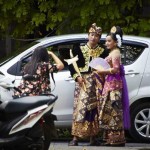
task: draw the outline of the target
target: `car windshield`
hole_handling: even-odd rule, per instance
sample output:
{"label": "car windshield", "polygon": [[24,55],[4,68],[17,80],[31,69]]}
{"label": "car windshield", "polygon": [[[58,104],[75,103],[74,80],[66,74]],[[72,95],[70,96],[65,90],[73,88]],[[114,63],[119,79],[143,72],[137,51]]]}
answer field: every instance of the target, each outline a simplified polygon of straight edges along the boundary
{"label": "car windshield", "polygon": [[22,47],[17,50],[17,54],[16,52],[13,56],[8,56],[10,57],[5,60],[2,60],[0,63],[0,67],[11,60],[12,59],[21,53],[25,50],[31,47],[32,46],[36,45],[36,44],[39,42],[36,41],[32,42],[28,44],[26,44],[26,45]]}

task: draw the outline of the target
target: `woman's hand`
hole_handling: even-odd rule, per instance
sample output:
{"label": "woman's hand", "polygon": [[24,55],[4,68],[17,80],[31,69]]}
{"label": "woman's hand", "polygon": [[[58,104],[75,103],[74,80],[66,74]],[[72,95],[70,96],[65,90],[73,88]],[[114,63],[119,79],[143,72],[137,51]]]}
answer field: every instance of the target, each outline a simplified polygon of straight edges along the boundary
{"label": "woman's hand", "polygon": [[102,74],[104,72],[100,70],[94,70],[96,71],[92,71],[97,74]]}
{"label": "woman's hand", "polygon": [[64,64],[62,62],[52,51],[48,51],[48,54],[52,57],[55,62],[56,66],[58,70],[62,70],[64,68]]}
{"label": "woman's hand", "polygon": [[106,70],[97,70],[92,72],[99,74],[100,75],[104,74],[102,75],[112,74],[116,71],[112,68],[110,68]]}
{"label": "woman's hand", "polygon": [[96,70],[94,70],[93,73],[98,74],[98,71]]}

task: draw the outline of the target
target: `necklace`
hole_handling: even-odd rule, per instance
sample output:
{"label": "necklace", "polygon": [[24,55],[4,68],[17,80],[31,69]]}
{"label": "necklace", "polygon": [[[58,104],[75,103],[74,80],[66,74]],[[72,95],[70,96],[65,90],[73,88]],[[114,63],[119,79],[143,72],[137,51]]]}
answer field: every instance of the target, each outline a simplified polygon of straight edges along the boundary
{"label": "necklace", "polygon": [[88,48],[91,49],[96,49],[98,46],[98,44],[97,44],[94,46],[93,47],[88,44],[90,43],[87,43]]}

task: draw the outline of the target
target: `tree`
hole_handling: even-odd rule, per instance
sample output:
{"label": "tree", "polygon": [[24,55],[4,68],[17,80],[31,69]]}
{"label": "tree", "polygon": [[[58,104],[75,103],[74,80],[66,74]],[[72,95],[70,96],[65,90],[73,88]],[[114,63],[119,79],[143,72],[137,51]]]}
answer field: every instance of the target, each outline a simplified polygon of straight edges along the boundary
{"label": "tree", "polygon": [[70,1],[71,0],[12,0],[0,0],[0,22],[1,36],[5,36],[6,30],[10,32],[6,32],[12,37],[19,38],[25,37],[28,35],[34,35],[34,38],[41,37],[48,35],[55,34],[53,33],[60,34],[64,34],[82,32],[86,32],[90,25],[95,22],[103,28],[103,32],[108,32],[112,25],[118,25],[122,27],[125,34],[129,34],[149,36],[150,34],[150,27],[149,29],[150,21],[150,13],[146,16],[142,15],[144,6],[150,6],[150,2],[143,0],[131,0],[133,1],[128,0],[124,1],[125,0],[89,0],[91,1],[83,0],[77,0],[79,1],[74,0]]}

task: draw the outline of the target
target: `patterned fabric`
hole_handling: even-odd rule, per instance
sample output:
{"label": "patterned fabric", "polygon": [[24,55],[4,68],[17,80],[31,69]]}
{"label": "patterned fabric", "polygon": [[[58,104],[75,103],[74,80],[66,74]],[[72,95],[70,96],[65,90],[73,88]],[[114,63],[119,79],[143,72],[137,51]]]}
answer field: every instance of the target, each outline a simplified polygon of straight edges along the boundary
{"label": "patterned fabric", "polygon": [[50,87],[49,71],[48,67],[49,63],[45,63],[43,62],[38,64],[36,74],[34,75],[35,79],[33,80],[22,80],[20,86],[18,87],[21,91],[23,93],[19,93],[17,90],[14,94],[14,97],[21,96],[30,96],[39,95],[44,93],[47,94],[45,93],[50,93],[51,90]]}
{"label": "patterned fabric", "polygon": [[75,93],[74,98],[75,96],[74,103],[73,121],[72,128],[72,135],[80,137],[85,137],[97,135],[99,131],[98,112],[98,107],[97,107],[99,102],[96,97],[96,93],[94,77],[93,74],[86,74],[82,77],[85,78],[87,91],[86,92],[81,88],[77,82],[75,88]]}
{"label": "patterned fabric", "polygon": [[[98,100],[100,100],[102,95],[102,92],[104,84],[104,76],[100,75],[96,73],[94,73],[94,75],[96,86],[96,95]],[[100,102],[98,102],[98,114],[100,114]]]}
{"label": "patterned fabric", "polygon": [[96,115],[94,119],[94,121],[90,122],[89,121],[85,121],[81,123],[82,122],[73,122],[72,127],[72,135],[75,136],[82,138],[93,136],[96,136],[97,135],[99,131],[99,127],[98,116]]}
{"label": "patterned fabric", "polygon": [[118,57],[114,57],[108,56],[106,59],[108,63],[109,63],[111,67],[119,69],[117,70],[119,71],[115,74],[112,74],[106,75],[105,80],[104,86],[102,94],[102,98],[100,100],[100,114],[99,112],[100,127],[105,130],[105,135],[104,139],[106,139],[107,143],[114,144],[118,144],[125,143],[124,131],[123,120],[122,100],[122,92],[123,86],[122,79],[120,73],[120,58]]}
{"label": "patterned fabric", "polygon": [[[97,107],[97,104],[98,102],[96,97],[95,84],[94,79],[92,74],[85,74],[84,76],[83,74],[83,78],[85,79],[86,90],[88,91],[85,92],[82,87],[79,86],[77,82],[75,92],[74,98],[75,97],[74,105],[74,109],[78,109],[78,111],[74,111],[73,121],[74,120],[78,122],[83,122],[85,120],[86,112]],[[96,104],[96,105],[93,106],[95,107],[89,107],[93,104]]]}

